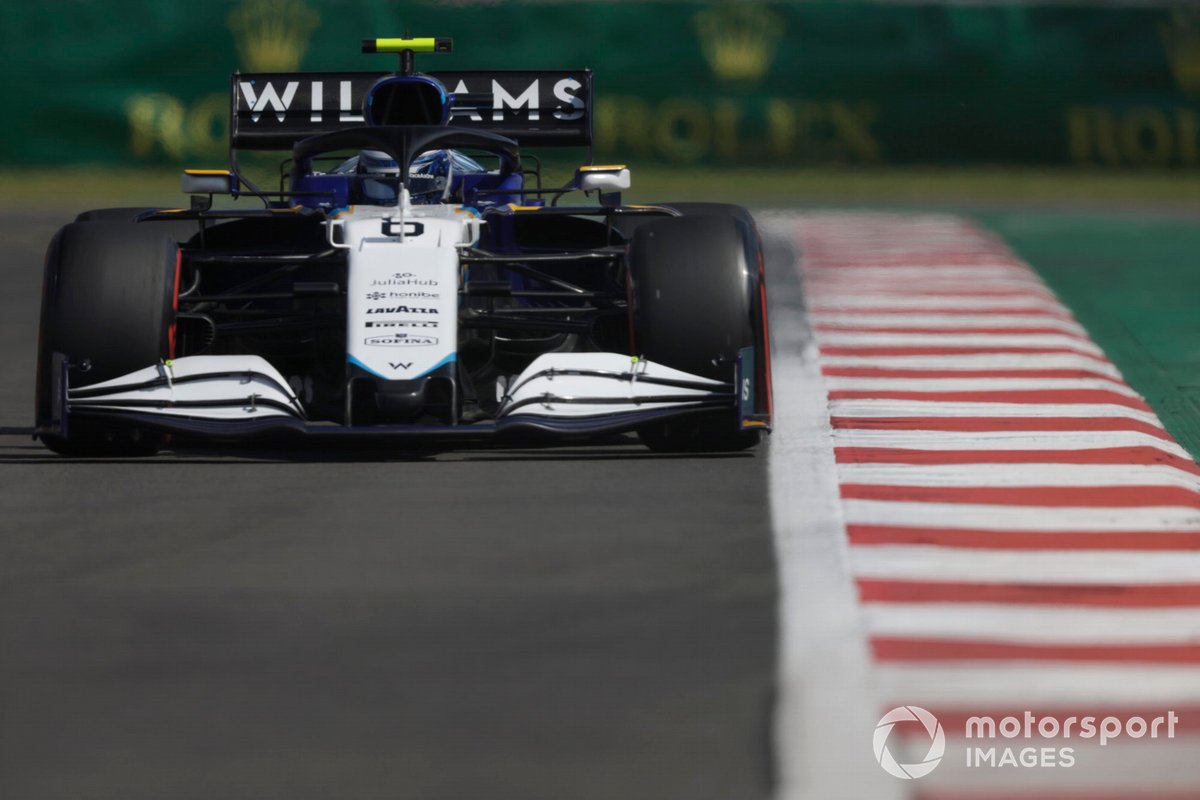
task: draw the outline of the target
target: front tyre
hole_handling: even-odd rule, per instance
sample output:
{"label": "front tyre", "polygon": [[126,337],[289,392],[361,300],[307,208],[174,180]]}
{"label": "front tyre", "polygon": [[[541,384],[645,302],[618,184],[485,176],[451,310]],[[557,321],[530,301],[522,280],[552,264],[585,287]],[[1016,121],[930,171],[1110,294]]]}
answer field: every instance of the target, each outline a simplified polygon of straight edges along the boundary
{"label": "front tyre", "polygon": [[[179,246],[167,231],[153,224],[107,220],[76,222],[63,227],[53,238],[46,256],[38,360],[36,419],[39,431],[51,423],[53,353],[62,353],[69,359],[71,384],[77,388],[115,378],[170,358],[179,260]],[[42,433],[39,437],[50,450],[69,456],[112,456],[151,455],[161,448],[164,438],[161,434],[117,423],[78,417],[71,419],[66,436]]]}
{"label": "front tyre", "polygon": [[[653,362],[708,378],[733,384],[738,350],[754,345],[754,304],[758,295],[757,242],[748,240],[753,233],[739,220],[731,216],[700,215],[660,219],[643,224],[635,231],[629,254],[630,289],[635,353]],[[684,416],[639,431],[642,442],[658,452],[731,451],[752,447],[760,441],[760,431],[738,431],[735,411],[723,409],[715,413]]]}

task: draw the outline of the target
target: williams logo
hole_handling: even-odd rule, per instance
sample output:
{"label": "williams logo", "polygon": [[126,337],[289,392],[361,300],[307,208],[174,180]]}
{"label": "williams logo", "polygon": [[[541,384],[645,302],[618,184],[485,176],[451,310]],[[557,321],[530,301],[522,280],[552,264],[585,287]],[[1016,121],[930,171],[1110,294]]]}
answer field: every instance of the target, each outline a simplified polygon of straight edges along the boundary
{"label": "williams logo", "polygon": [[370,337],[364,340],[364,344],[371,346],[427,346],[436,345],[439,340],[435,337],[416,335],[410,335],[403,333],[394,333],[389,335]]}
{"label": "williams logo", "polygon": [[374,314],[395,313],[402,314],[406,313],[421,314],[439,314],[437,308],[411,307],[400,305],[401,306],[371,308],[366,311],[367,314]]}
{"label": "williams logo", "polygon": [[[457,95],[480,97],[482,105],[456,107],[450,117],[457,124],[512,122],[564,127],[579,123],[585,116],[584,82],[575,76],[585,77],[586,73],[529,73],[513,72],[500,77],[493,74],[457,72],[447,76],[446,88]],[[283,124],[290,114],[312,123],[362,121],[361,110],[368,91],[380,75],[347,73],[303,74],[280,69],[242,73],[244,79],[238,81],[238,114],[243,123],[271,125],[272,118]],[[262,117],[265,111],[271,111],[271,117]]]}

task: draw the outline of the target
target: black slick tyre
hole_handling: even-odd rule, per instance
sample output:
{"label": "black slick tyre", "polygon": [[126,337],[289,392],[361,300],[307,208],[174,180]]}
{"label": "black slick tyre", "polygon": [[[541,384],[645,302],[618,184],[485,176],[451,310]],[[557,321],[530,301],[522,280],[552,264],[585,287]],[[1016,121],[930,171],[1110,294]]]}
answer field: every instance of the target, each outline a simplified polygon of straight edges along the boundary
{"label": "black slick tyre", "polygon": [[152,207],[117,207],[113,208],[96,209],[85,211],[77,215],[75,222],[95,221],[132,222],[140,215],[158,210]]}
{"label": "black slick tyre", "polygon": [[[654,220],[637,227],[629,251],[630,287],[635,352],[648,360],[695,375],[733,383],[738,350],[754,345],[753,305],[757,290],[757,263],[751,264],[747,258],[754,245],[746,240],[750,233],[741,221],[729,215],[698,215]],[[686,416],[639,431],[642,442],[657,451],[728,451],[748,448],[759,442],[759,431],[738,431],[734,412],[725,410]]]}
{"label": "black slick tyre", "polygon": [[[65,354],[69,363],[70,386],[77,388],[106,381],[155,364],[170,355],[170,333],[173,322],[179,247],[167,231],[154,225],[107,220],[76,222],[63,227],[52,240],[46,256],[38,360],[36,419],[39,431],[51,422],[53,353]],[[47,433],[38,436],[54,452],[74,456],[116,456],[153,454],[163,445],[163,435],[110,421],[91,420],[82,415],[71,418],[66,437]]]}

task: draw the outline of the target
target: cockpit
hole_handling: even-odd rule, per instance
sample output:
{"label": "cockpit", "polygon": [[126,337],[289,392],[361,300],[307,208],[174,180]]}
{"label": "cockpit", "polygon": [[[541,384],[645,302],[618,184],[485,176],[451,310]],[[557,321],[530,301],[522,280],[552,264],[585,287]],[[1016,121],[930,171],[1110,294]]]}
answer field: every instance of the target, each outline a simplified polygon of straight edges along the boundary
{"label": "cockpit", "polygon": [[[449,203],[475,205],[501,205],[520,202],[524,182],[522,173],[489,169],[472,157],[453,149],[436,149],[423,152],[411,161],[408,173],[409,201],[415,204]],[[328,170],[295,177],[292,183],[293,191],[326,193],[325,197],[297,195],[297,203],[314,207],[339,207],[358,204],[391,206],[396,204],[401,180],[401,171],[395,159],[381,150],[363,149],[358,154],[344,159]]]}
{"label": "cockpit", "polygon": [[[408,184],[411,202],[418,204],[463,202],[464,186],[478,187],[489,174],[489,170],[474,159],[457,150],[439,149],[421,153],[410,164]],[[392,157],[380,150],[364,149],[358,155],[347,158],[324,175],[331,176],[342,176],[347,183],[349,204],[396,205],[400,179],[400,168]],[[515,190],[521,188],[518,184],[508,188]]]}

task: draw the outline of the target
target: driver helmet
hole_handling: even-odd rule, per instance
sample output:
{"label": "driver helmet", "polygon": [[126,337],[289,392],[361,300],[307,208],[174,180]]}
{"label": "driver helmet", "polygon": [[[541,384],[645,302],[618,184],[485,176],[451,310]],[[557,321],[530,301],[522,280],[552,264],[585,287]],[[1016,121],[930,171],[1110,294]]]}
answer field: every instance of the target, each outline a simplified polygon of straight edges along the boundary
{"label": "driver helmet", "polygon": [[376,176],[399,177],[399,168],[397,162],[388,154],[379,150],[364,149],[360,152],[356,169],[359,174]]}
{"label": "driver helmet", "polygon": [[366,201],[371,203],[392,205],[396,202],[398,193],[397,180],[400,172],[397,162],[387,153],[377,150],[363,149],[359,154],[356,167],[356,173],[363,177],[361,181],[361,191]]}

